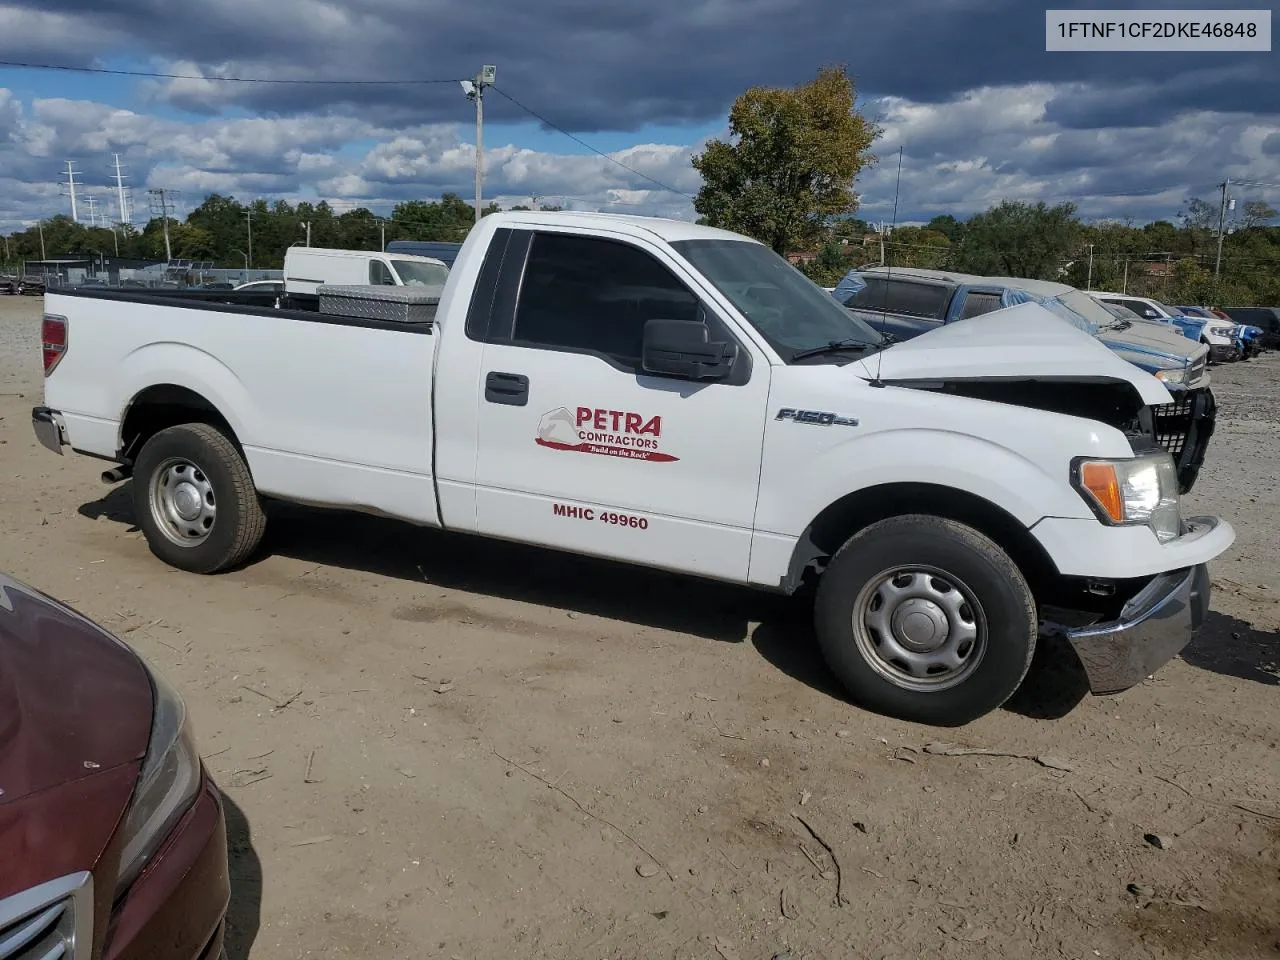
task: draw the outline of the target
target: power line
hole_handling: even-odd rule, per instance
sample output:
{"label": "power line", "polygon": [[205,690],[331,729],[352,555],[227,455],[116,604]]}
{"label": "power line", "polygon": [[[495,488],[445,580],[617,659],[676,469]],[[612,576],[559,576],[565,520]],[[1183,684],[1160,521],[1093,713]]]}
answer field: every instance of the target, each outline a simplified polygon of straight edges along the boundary
{"label": "power line", "polygon": [[0,60],[0,67],[16,68],[163,79],[192,80],[218,82],[329,86],[385,86],[459,83],[457,79],[338,80],[265,78],[185,75],[157,72],[33,63]]}
{"label": "power line", "polygon": [[495,85],[493,89],[513,104],[527,113],[548,127],[570,138],[580,145],[617,166],[656,185],[665,191],[691,199],[693,197],[633,168],[591,145],[574,134],[553,123],[500,88]]}

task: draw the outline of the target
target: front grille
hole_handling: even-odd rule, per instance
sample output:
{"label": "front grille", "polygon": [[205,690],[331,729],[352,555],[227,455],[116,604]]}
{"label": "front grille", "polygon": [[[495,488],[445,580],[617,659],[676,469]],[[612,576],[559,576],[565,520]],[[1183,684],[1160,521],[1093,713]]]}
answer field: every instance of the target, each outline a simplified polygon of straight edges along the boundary
{"label": "front grille", "polygon": [[0,901],[0,960],[87,960],[91,949],[91,935],[93,911],[91,874],[83,872],[54,880],[19,892]]}
{"label": "front grille", "polygon": [[1187,384],[1190,385],[1194,384],[1202,378],[1206,370],[1208,361],[1208,352],[1206,351],[1204,355],[1193,361],[1190,365],[1187,376]]}
{"label": "front grille", "polygon": [[1177,466],[1181,492],[1186,493],[1192,488],[1205,458],[1209,441],[1214,431],[1216,420],[1216,404],[1210,388],[1182,392],[1172,403],[1152,407],[1155,442],[1171,454]]}

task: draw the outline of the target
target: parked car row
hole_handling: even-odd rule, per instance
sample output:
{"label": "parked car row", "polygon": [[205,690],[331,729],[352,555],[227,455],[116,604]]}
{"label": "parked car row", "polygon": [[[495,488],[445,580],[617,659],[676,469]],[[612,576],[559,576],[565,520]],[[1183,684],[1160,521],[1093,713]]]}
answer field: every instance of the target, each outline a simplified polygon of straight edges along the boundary
{"label": "parked car row", "polygon": [[1238,323],[1226,312],[1211,307],[1169,306],[1156,299],[1126,294],[1091,290],[1090,295],[1105,303],[1130,310],[1141,319],[1170,326],[1187,338],[1209,346],[1211,362],[1218,363],[1249,359],[1261,352],[1263,331],[1259,327]]}
{"label": "parked car row", "polygon": [[1039,303],[1058,317],[1094,337],[1120,357],[1164,383],[1174,401],[1152,407],[1155,438],[1175,459],[1182,493],[1189,492],[1198,476],[1215,426],[1216,404],[1210,389],[1209,345],[1189,343],[1181,332],[1159,324],[1116,315],[1106,304],[1067,284],[1021,278],[979,276],[946,271],[909,268],[876,267],[851,271],[830,291],[836,300],[872,327],[901,341],[943,326],[981,316],[1025,302]]}
{"label": "parked car row", "polygon": [[27,275],[29,276],[0,276],[0,295],[17,295],[40,296],[44,294],[46,286],[44,279],[39,276]]}

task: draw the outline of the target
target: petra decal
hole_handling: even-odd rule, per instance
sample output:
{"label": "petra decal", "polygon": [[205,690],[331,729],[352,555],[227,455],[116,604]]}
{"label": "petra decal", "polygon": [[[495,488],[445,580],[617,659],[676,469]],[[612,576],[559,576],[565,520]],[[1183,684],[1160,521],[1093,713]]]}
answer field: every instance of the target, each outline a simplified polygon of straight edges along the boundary
{"label": "petra decal", "polygon": [[650,417],[634,412],[580,406],[574,411],[564,407],[546,413],[540,420],[535,443],[541,446],[560,451],[575,452],[654,462],[676,462],[679,458],[661,450],[662,422],[659,416]]}

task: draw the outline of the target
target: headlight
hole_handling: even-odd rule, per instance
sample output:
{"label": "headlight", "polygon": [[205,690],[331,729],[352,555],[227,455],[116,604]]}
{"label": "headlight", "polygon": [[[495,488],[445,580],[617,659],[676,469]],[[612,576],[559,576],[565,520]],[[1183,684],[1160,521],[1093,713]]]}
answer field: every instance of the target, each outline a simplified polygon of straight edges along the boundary
{"label": "headlight", "polygon": [[1212,335],[1222,337],[1231,337],[1235,328],[1232,326],[1214,326],[1209,328],[1209,333]]}
{"label": "headlight", "polygon": [[123,829],[124,838],[115,896],[119,897],[138,876],[146,864],[168,836],[174,825],[191,805],[199,788],[201,776],[201,765],[185,706],[180,696],[158,673],[149,669],[154,692],[153,723],[148,747]]}
{"label": "headlight", "polygon": [[1181,532],[1181,524],[1177,473],[1171,456],[1166,451],[1125,460],[1082,460],[1075,463],[1073,473],[1076,487],[1105,522],[1120,525],[1148,525],[1162,543],[1177,538]]}
{"label": "headlight", "polygon": [[1180,368],[1178,369],[1169,369],[1156,371],[1154,376],[1159,380],[1167,384],[1180,385],[1185,384],[1186,376],[1186,368]]}

